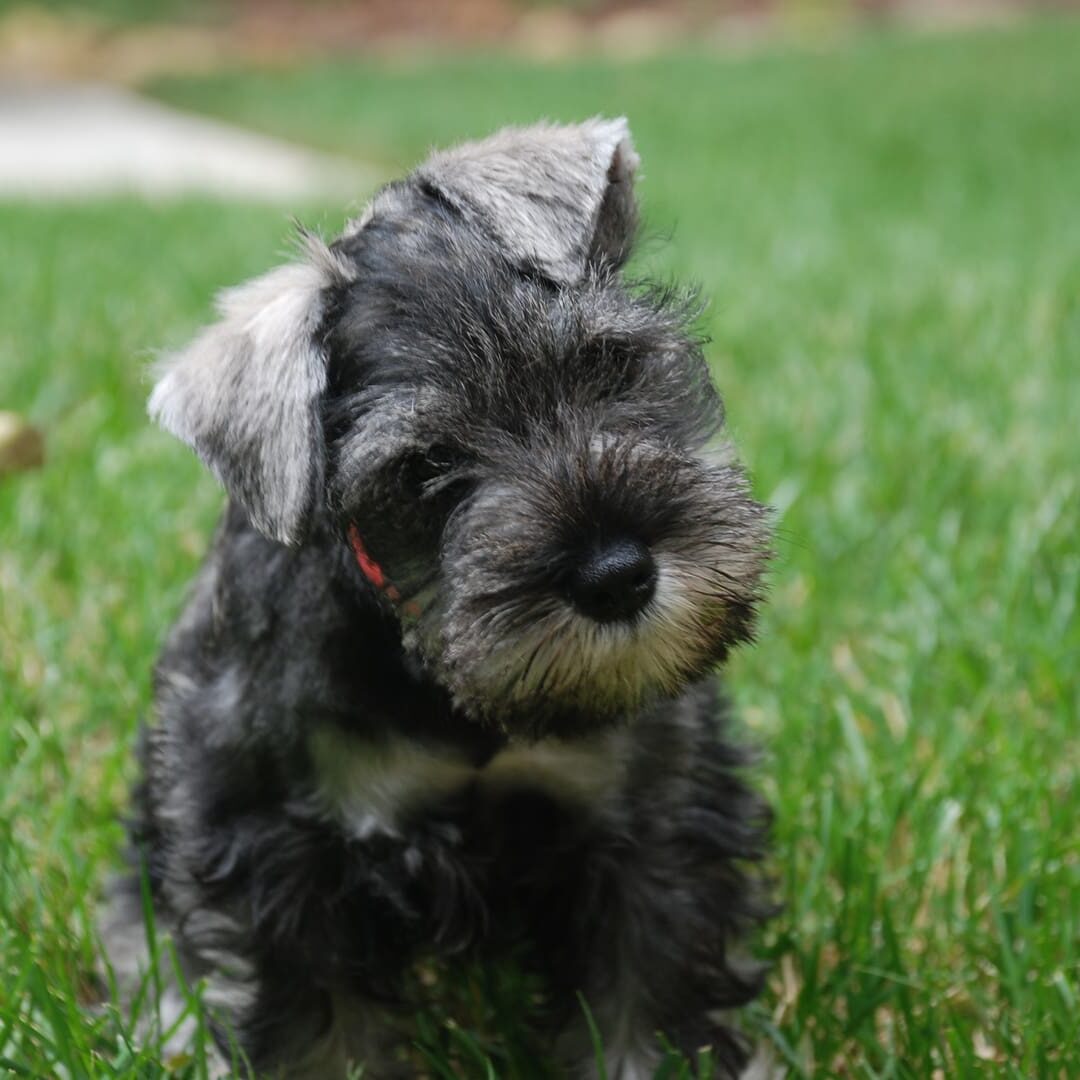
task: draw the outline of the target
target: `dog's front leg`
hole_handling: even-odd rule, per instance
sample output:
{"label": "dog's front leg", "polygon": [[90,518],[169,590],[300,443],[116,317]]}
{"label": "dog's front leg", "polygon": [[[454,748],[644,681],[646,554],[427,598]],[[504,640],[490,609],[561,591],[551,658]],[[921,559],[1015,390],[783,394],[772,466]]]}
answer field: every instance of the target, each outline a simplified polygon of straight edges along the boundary
{"label": "dog's front leg", "polygon": [[[731,1014],[760,990],[761,969],[746,957],[743,939],[771,909],[754,868],[762,853],[769,818],[765,806],[738,775],[739,752],[724,741],[705,718],[714,708],[706,697],[687,703],[679,724],[665,720],[639,735],[642,751],[625,792],[585,864],[587,885],[574,917],[576,946],[583,961],[576,978],[601,1037],[609,1079],[630,1080],[650,1076],[663,1053],[663,1040],[693,1059],[702,1047],[709,1047],[715,1076],[738,1076],[747,1062],[749,1043],[731,1021]],[[578,1075],[593,1077],[597,1068],[584,1016],[565,1033],[564,1045],[580,1052]]]}
{"label": "dog's front leg", "polygon": [[218,911],[203,909],[186,918],[178,938],[178,953],[187,968],[202,979],[202,998],[217,1051],[210,1069],[212,1076],[271,1076],[278,1080],[339,1080],[360,1071],[379,1080],[404,1075],[392,1068],[394,1020],[369,998],[345,991],[331,991],[310,978],[310,973],[299,967],[294,956],[275,956],[272,948],[245,937],[238,921]]}
{"label": "dog's front leg", "polygon": [[567,1059],[579,1062],[573,1075],[594,1080],[598,1076],[596,1036],[602,1049],[608,1080],[642,1080],[652,1077],[667,1044],[694,1060],[701,1049],[708,1047],[716,1077],[739,1077],[748,1057],[748,1042],[730,1022],[730,1011],[756,993],[755,973],[739,964],[728,951],[733,928],[717,919],[717,900],[707,875],[685,875],[682,881],[675,880],[676,868],[665,858],[650,864],[649,852],[640,850],[632,861],[619,868],[606,901],[593,923],[582,993],[586,1008],[562,1035]]}

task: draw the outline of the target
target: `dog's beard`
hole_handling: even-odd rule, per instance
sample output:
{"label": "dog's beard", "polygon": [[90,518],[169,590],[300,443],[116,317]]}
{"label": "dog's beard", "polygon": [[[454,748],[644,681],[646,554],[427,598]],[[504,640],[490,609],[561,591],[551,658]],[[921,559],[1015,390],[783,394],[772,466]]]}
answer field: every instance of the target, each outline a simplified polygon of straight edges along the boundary
{"label": "dog's beard", "polygon": [[456,696],[469,708],[482,711],[493,703],[495,712],[507,711],[533,717],[537,723],[564,710],[608,719],[639,707],[651,694],[676,691],[708,653],[708,639],[702,619],[670,564],[658,567],[656,593],[645,609],[633,620],[599,623],[576,612],[567,602],[551,601],[529,631],[504,643],[477,664],[466,669],[455,663],[457,651],[450,642],[448,658]]}
{"label": "dog's beard", "polygon": [[730,587],[729,573],[669,551],[657,550],[657,584],[651,601],[633,620],[598,622],[578,612],[567,600],[555,595],[539,599],[507,599],[483,609],[464,595],[452,596],[444,609],[424,618],[407,638],[462,710],[478,719],[500,725],[511,734],[531,737],[615,723],[635,713],[656,697],[673,695],[720,660],[731,644],[745,636],[744,613]]}

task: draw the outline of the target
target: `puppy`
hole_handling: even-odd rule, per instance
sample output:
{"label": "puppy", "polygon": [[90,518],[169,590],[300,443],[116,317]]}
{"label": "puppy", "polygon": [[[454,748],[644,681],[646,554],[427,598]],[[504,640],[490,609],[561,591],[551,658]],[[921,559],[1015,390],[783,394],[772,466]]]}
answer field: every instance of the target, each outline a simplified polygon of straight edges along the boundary
{"label": "puppy", "polygon": [[[601,1034],[609,1077],[647,1077],[661,1055],[658,1033],[689,1054],[708,1044],[726,1076],[741,1070],[747,1048],[729,1013],[755,995],[760,975],[739,958],[739,939],[769,910],[752,868],[763,857],[768,811],[739,775],[744,756],[731,742],[713,668],[750,635],[768,549],[768,519],[721,435],[723,411],[690,323],[694,309],[672,291],[626,283],[621,274],[635,232],[635,153],[625,120],[514,129],[433,156],[405,179],[388,185],[332,245],[305,235],[300,258],[221,296],[218,321],[164,364],[149,404],[152,417],[198,452],[230,496],[209,554],[155,669],[155,724],[144,730],[130,827],[132,871],[114,887],[103,921],[103,941],[121,993],[133,994],[149,963],[141,889],[147,885],[158,935],[171,938],[182,979],[202,983],[210,1023],[223,1052],[237,1045],[257,1073],[313,1077],[409,1075],[404,1028],[416,964],[516,956],[546,987],[539,1023],[562,1076],[596,1075],[582,995]],[[161,1002],[163,1030],[183,999],[170,983]]]}

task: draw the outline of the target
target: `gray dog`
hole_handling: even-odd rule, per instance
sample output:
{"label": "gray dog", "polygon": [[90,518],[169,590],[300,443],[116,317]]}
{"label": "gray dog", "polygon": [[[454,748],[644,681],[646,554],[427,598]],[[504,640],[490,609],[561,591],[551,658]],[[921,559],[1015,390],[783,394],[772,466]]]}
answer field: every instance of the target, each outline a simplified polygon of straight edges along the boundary
{"label": "gray dog", "polygon": [[[767,518],[720,434],[723,418],[684,297],[622,279],[636,223],[632,178],[638,161],[624,120],[510,130],[432,157],[402,182],[390,183],[332,245],[305,235],[300,258],[222,296],[219,321],[165,363],[149,405],[154,418],[195,449],[227,488],[231,503],[156,670],[156,724],[145,731],[130,831],[132,872],[113,889],[102,932],[120,991],[129,994],[145,972],[148,952],[141,889],[147,886],[159,932],[171,938],[185,979],[205,982],[205,1002],[220,1047],[239,1046],[257,1073],[336,1078],[361,1061],[373,1077],[408,1075],[403,1027],[419,962],[492,962],[512,954],[545,988],[537,1025],[563,1076],[589,1076],[596,1070],[580,993],[600,1028],[610,1077],[645,1078],[661,1055],[657,1032],[686,1053],[709,1044],[725,1076],[739,1073],[748,1050],[729,1013],[756,993],[760,974],[739,955],[738,941],[769,909],[752,868],[763,856],[768,810],[739,777],[744,754],[730,742],[713,667],[750,634],[768,547]],[[166,986],[163,1024],[179,990]]]}

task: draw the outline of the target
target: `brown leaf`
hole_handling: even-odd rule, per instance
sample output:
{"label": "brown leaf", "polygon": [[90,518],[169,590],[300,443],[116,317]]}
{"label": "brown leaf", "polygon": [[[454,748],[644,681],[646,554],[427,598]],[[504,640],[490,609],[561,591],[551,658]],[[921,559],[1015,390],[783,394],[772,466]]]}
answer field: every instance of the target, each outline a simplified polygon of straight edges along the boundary
{"label": "brown leaf", "polygon": [[41,432],[15,413],[0,411],[0,475],[40,467],[44,461],[44,439]]}

